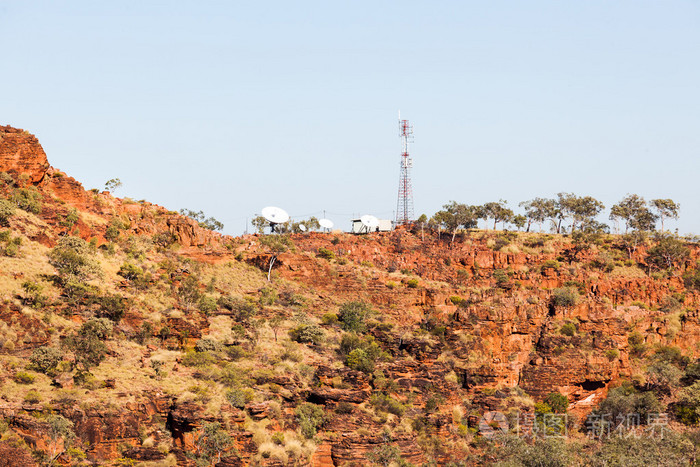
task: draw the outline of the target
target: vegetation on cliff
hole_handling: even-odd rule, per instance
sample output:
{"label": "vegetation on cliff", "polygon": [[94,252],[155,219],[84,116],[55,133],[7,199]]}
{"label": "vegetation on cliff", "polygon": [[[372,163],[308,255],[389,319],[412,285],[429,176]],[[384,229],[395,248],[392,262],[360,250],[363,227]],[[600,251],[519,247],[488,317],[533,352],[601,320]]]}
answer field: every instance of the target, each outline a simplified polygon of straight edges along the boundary
{"label": "vegetation on cliff", "polygon": [[[593,199],[564,196],[527,202],[524,224],[544,222],[537,208],[575,199],[569,218],[551,217],[567,234],[478,230],[466,219],[477,210],[452,203],[432,218],[393,232],[360,236],[315,233],[231,238],[210,231],[213,227],[156,206],[83,190],[76,181],[39,163],[45,174],[0,174],[0,382],[0,453],[21,463],[76,465],[548,465],[693,464],[700,440],[699,283],[698,246],[694,239],[644,230],[639,200],[625,198],[615,215],[629,223],[626,234],[611,234],[593,228],[587,213],[603,209]],[[504,202],[496,202],[486,211],[496,225],[511,221]],[[673,208],[661,202],[664,218],[673,217]]]}

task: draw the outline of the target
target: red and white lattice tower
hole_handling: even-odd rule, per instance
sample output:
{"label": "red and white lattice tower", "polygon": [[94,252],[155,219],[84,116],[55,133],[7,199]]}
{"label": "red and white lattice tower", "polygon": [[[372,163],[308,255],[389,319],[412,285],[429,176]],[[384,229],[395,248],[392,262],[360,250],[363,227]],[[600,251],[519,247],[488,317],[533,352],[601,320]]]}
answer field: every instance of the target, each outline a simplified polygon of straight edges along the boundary
{"label": "red and white lattice tower", "polygon": [[409,156],[409,142],[413,142],[413,129],[408,120],[401,120],[399,116],[399,124],[400,136],[402,140],[401,166],[396,217],[396,224],[405,224],[410,223],[413,219],[414,214],[413,209],[413,194],[410,173],[412,166],[412,160]]}

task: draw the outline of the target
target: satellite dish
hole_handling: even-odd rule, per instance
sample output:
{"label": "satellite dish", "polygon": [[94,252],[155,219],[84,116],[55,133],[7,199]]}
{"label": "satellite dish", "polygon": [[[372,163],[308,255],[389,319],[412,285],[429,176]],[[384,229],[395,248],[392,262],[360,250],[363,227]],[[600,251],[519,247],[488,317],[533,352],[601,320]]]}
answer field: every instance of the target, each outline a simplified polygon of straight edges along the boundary
{"label": "satellite dish", "polygon": [[307,227],[303,224],[301,224],[297,227],[303,232],[306,232],[307,231]]}
{"label": "satellite dish", "polygon": [[361,216],[360,221],[361,222],[363,226],[367,227],[368,229],[373,228],[375,228],[379,226],[379,219],[374,216],[370,215],[365,215]]}
{"label": "satellite dish", "polygon": [[323,228],[328,229],[332,229],[334,225],[334,224],[331,220],[323,218],[325,219],[319,219],[319,225]]}
{"label": "satellite dish", "polygon": [[277,207],[270,206],[262,209],[262,216],[272,224],[277,224],[286,222],[289,220],[289,216],[287,212],[282,209]]}

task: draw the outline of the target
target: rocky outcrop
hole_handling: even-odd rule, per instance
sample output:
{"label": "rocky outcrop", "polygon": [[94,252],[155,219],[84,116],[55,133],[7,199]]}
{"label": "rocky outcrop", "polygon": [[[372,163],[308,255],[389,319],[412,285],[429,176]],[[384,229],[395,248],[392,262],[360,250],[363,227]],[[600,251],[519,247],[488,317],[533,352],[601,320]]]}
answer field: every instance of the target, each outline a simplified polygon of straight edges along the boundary
{"label": "rocky outcrop", "polygon": [[37,138],[26,131],[8,126],[0,126],[0,172],[5,172],[12,173],[25,177],[29,183],[37,184],[43,180],[49,167],[47,157]]}

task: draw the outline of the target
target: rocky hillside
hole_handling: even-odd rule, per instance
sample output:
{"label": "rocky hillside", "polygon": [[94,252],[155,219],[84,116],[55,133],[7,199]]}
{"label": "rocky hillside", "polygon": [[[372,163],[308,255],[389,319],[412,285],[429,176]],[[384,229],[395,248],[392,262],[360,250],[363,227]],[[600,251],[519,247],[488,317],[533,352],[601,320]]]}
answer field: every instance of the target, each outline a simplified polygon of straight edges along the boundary
{"label": "rocky hillside", "polygon": [[[700,420],[700,389],[697,244],[668,235],[561,235],[473,230],[452,236],[420,228],[357,236],[342,233],[228,237],[204,229],[194,220],[156,205],[83,188],[77,181],[51,166],[37,139],[25,131],[0,126],[0,465],[375,465],[536,465],[544,458],[556,465],[688,464],[694,460],[698,439],[693,428]],[[607,428],[639,436],[592,437],[586,417],[608,413],[642,416],[634,427],[615,423]],[[667,438],[648,437],[649,414],[664,414]],[[512,429],[529,416],[533,424],[518,437]],[[559,416],[564,424],[543,426],[548,416]]]}

